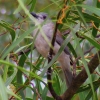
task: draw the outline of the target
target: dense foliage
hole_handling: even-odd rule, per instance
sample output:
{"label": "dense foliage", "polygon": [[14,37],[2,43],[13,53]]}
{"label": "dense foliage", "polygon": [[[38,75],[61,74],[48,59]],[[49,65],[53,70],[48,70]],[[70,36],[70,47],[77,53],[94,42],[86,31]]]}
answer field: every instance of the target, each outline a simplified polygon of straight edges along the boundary
{"label": "dense foliage", "polygon": [[[54,100],[49,91],[47,81],[47,75],[46,73],[48,68],[51,66],[53,71],[52,74],[52,80],[50,80],[53,86],[54,90],[58,95],[62,95],[66,90],[67,89],[64,77],[61,68],[59,64],[56,60],[58,55],[62,52],[64,48],[67,44],[69,48],[73,58],[76,65],[76,73],[77,75],[81,72],[84,67],[87,73],[88,77],[88,78],[82,85],[78,90],[74,96],[73,95],[72,100],[99,100],[100,88],[99,90],[100,80],[99,78],[100,74],[100,66],[97,67],[93,74],[90,74],[90,72],[88,68],[88,64],[90,61],[94,56],[100,49],[100,45],[99,41],[100,33],[99,25],[100,19],[100,0],[15,0],[17,1],[11,0],[4,0],[0,1],[0,47],[1,45],[0,52],[0,100],[12,100],[16,98],[16,99],[21,100]],[[38,53],[34,47],[34,42],[35,38],[32,37],[31,34],[36,27],[34,25],[34,20],[30,14],[30,12],[46,12],[52,20],[55,24],[56,23],[58,19],[57,20],[58,13],[59,11],[63,11],[62,12],[59,17],[62,20],[57,28],[61,31],[62,35],[65,40],[59,51],[49,64],[48,63],[47,59],[44,58],[40,55]]]}

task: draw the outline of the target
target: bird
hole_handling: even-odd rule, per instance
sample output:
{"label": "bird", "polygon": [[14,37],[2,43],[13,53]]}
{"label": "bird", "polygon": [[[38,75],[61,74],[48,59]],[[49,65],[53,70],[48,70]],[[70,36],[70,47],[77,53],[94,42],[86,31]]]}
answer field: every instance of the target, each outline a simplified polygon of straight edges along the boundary
{"label": "bird", "polygon": [[[48,43],[46,40],[42,34],[42,33],[39,28],[36,28],[34,31],[33,29],[32,35],[33,37],[36,36],[34,44],[37,50],[43,57],[47,58],[49,53],[50,47],[49,43],[51,43],[53,35],[54,29],[55,26],[53,22],[49,17],[47,13],[40,12],[40,13],[31,12],[31,14],[35,19],[35,21],[36,19],[38,23],[35,23],[35,26],[39,24],[40,24],[44,23],[43,24],[41,27],[42,30],[46,37],[47,37],[48,41]],[[73,75],[71,69],[71,65],[73,61],[72,58],[71,54],[67,46],[66,46],[60,55],[57,60],[61,65],[62,70],[64,74],[67,87],[69,87],[73,79]],[[53,49],[53,56],[57,54],[57,53],[60,48],[60,47],[64,40],[63,39],[61,35],[61,33],[58,29],[57,31],[56,39],[55,41]]]}

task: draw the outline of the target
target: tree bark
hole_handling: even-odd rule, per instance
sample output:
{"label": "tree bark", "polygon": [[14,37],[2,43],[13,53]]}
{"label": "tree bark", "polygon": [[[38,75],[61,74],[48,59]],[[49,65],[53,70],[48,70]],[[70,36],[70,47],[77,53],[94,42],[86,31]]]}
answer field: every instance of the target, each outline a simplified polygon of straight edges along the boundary
{"label": "tree bark", "polygon": [[[72,82],[68,89],[65,91],[65,93],[61,96],[62,100],[71,100],[71,99],[75,93],[76,93],[78,89],[85,81],[88,77],[86,72],[85,67],[76,77]],[[93,73],[96,68],[100,63],[100,52],[99,50],[97,54],[95,54],[95,55],[90,61],[88,64],[88,66],[90,73]]]}

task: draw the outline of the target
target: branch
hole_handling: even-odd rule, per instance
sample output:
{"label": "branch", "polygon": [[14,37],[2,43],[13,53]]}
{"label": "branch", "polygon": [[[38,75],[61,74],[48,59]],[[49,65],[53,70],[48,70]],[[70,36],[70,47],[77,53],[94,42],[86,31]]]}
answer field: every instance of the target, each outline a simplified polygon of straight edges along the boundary
{"label": "branch", "polygon": [[[83,69],[72,82],[70,86],[69,87],[62,96],[61,95],[62,100],[71,100],[71,99],[75,93],[76,93],[78,89],[85,81],[88,77],[85,69]],[[99,50],[97,54],[95,54],[95,55],[90,61],[88,64],[88,67],[90,71],[90,73],[93,73],[96,68],[100,63],[100,52]]]}
{"label": "branch", "polygon": [[[50,47],[48,58],[48,63],[50,63],[52,59],[53,51],[52,46],[53,48],[55,43],[57,31],[58,25],[61,23],[58,23],[58,21],[60,18],[60,14],[62,13],[63,15],[62,10],[65,9],[66,9],[67,0],[64,0],[64,4],[65,2],[64,6],[59,12],[57,16],[57,21],[55,27],[54,34],[53,32],[53,37],[51,43],[52,47]],[[52,71],[51,66],[50,66],[47,71],[47,75],[48,87],[51,94],[56,100],[62,100],[61,97],[57,95],[53,88],[52,83],[53,82],[50,82],[52,78],[51,79]],[[63,17],[62,17],[60,21],[62,21]]]}
{"label": "branch", "polygon": [[[61,100],[60,96],[58,96],[54,90],[51,82],[50,83],[51,78],[52,70],[50,66],[47,71],[47,75],[48,85],[49,90],[53,97],[57,100]],[[55,39],[56,39],[57,28],[59,24],[56,22],[55,28],[53,36],[51,43],[54,48]],[[48,59],[48,63],[50,63],[52,59],[53,51],[53,50],[54,49],[50,48]],[[61,11],[58,13],[57,20],[59,18]]]}
{"label": "branch", "polygon": [[[26,53],[31,51],[31,48],[29,48],[23,51],[18,52],[17,55],[18,56],[25,54],[26,54]],[[10,54],[10,58],[13,58],[14,57],[13,53],[11,56]],[[35,48],[36,47],[32,48],[35,49]]]}
{"label": "branch", "polygon": [[[90,52],[92,51],[90,50],[94,49],[94,47],[95,46],[90,47],[90,49],[85,52],[84,51],[84,55],[85,55]],[[79,58],[78,56],[74,62],[75,65],[77,62],[81,57],[79,55]]]}

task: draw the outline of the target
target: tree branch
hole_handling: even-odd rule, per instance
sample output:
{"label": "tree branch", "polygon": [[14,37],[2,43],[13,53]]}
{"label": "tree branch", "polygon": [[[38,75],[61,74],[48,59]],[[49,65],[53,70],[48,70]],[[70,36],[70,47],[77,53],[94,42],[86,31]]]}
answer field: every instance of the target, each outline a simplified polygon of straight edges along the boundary
{"label": "tree branch", "polygon": [[[29,48],[23,51],[18,52],[17,55],[18,56],[25,54],[26,54],[26,53],[31,51],[31,48]],[[13,58],[14,56],[15,55],[10,55],[10,58]],[[35,49],[35,48],[36,47],[32,48]]]}
{"label": "tree branch", "polygon": [[[52,59],[53,51],[52,46],[53,48],[55,43],[56,38],[57,30],[59,23],[58,22],[61,12],[62,14],[62,9],[64,9],[66,4],[67,4],[67,0],[64,0],[64,6],[59,12],[57,16],[57,20],[54,31],[53,37],[51,42],[52,48],[51,46],[50,48],[48,58],[48,63],[50,63]],[[60,96],[57,95],[53,88],[52,83],[51,81],[50,83],[51,79],[52,71],[51,66],[50,66],[47,71],[47,75],[48,85],[49,90],[53,97],[57,100],[62,100]]]}
{"label": "tree branch", "polygon": [[[54,90],[51,82],[50,83],[51,78],[52,70],[50,66],[47,71],[47,75],[48,85],[49,90],[53,97],[57,100],[61,100],[60,96],[58,96]],[[53,36],[51,43],[54,48],[55,39],[56,39],[57,28],[59,24],[56,22],[55,28]],[[53,51],[53,50],[54,49],[50,48],[48,59],[48,63],[50,63],[52,59]],[[57,20],[59,18],[61,11],[58,13]]]}
{"label": "tree branch", "polygon": [[[75,93],[76,93],[78,89],[85,81],[88,77],[86,72],[85,67],[77,76],[72,82],[70,86],[69,87],[62,96],[61,95],[62,100],[71,100],[71,99]],[[90,61],[88,64],[88,66],[90,73],[93,73],[96,68],[100,63],[100,52],[99,50],[97,54],[95,54],[95,55]]]}

